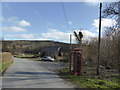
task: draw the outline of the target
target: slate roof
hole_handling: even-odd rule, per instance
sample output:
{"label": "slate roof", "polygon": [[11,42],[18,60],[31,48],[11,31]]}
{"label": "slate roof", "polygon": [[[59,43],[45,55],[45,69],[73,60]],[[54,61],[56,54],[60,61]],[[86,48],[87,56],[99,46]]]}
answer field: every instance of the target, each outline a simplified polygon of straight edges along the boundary
{"label": "slate roof", "polygon": [[42,52],[55,53],[55,52],[60,50],[60,47],[58,46],[54,46],[52,47],[47,47],[42,50]]}

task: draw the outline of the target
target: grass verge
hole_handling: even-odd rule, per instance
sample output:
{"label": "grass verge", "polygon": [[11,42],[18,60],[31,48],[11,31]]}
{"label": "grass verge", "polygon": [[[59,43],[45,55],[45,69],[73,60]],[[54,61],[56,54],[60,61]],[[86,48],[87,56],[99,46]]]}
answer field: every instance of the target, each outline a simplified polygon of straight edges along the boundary
{"label": "grass verge", "polygon": [[112,90],[114,88],[120,88],[120,82],[118,81],[120,78],[118,75],[109,75],[109,77],[107,78],[101,78],[100,76],[96,75],[77,75],[79,76],[75,75],[72,75],[70,74],[68,69],[67,68],[65,69],[60,70],[60,74],[66,78],[66,79],[71,81],[71,82],[75,84],[81,88],[100,88],[104,89],[109,88],[107,89]]}
{"label": "grass verge", "polygon": [[3,62],[0,66],[0,71],[2,72],[9,67],[12,63],[13,62]]}

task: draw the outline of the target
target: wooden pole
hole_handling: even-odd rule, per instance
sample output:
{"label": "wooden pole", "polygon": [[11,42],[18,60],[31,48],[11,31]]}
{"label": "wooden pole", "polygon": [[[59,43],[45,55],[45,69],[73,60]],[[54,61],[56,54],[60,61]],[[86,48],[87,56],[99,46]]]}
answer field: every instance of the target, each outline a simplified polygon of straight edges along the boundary
{"label": "wooden pole", "polygon": [[70,60],[69,71],[71,74],[71,59],[72,61],[71,57],[71,53],[72,45],[71,47],[72,39],[72,35],[70,33]]}
{"label": "wooden pole", "polygon": [[[117,56],[117,60],[118,60],[120,60],[120,54],[119,56],[120,52],[120,46],[119,41],[120,43],[120,36],[118,32],[118,34],[117,39],[117,43],[118,47],[117,45],[118,49],[118,50],[117,54],[118,52]],[[118,3],[118,12],[119,10],[118,19],[118,31],[120,30],[120,0]],[[119,66],[120,65],[119,61],[118,62],[117,66],[118,65]],[[120,69],[118,70],[119,72],[120,74]]]}
{"label": "wooden pole", "polygon": [[102,7],[102,3],[100,3],[100,11],[99,24],[99,30],[98,43],[98,54],[97,67],[97,75],[101,74],[100,73],[99,71],[100,63],[100,48],[101,36],[101,15]]}
{"label": "wooden pole", "polygon": [[120,31],[120,0],[118,3],[118,13],[119,11],[118,18],[118,28]]}

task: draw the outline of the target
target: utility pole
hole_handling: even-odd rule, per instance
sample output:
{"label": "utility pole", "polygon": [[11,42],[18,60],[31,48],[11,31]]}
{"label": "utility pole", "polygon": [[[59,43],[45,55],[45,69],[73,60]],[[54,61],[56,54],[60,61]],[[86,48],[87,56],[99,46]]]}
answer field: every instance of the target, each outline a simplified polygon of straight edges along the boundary
{"label": "utility pole", "polygon": [[[117,43],[118,47],[117,45],[118,49],[118,51],[117,54],[118,52],[117,56],[117,60],[119,60],[120,60],[120,54],[119,56],[120,50],[120,43],[119,45],[120,39],[119,31],[120,29],[120,0],[118,3],[118,14],[119,12],[118,17],[118,24],[117,22],[118,26],[118,28],[117,26],[118,30]],[[118,61],[118,65],[120,65],[119,61]],[[120,73],[120,70],[118,70],[119,71]]]}
{"label": "utility pole", "polygon": [[119,31],[120,29],[120,0],[118,3],[118,20],[117,27]]}
{"label": "utility pole", "polygon": [[72,46],[71,45],[72,39],[72,35],[70,33],[70,60],[69,71],[71,74],[71,59],[72,61],[71,56],[71,52]]}
{"label": "utility pole", "polygon": [[119,11],[118,18],[118,28],[120,31],[120,0],[118,3],[118,13]]}
{"label": "utility pole", "polygon": [[97,67],[97,75],[101,74],[100,73],[99,71],[100,63],[100,48],[101,36],[101,15],[102,7],[102,3],[100,3],[100,11],[99,24],[99,30],[98,43],[98,54]]}

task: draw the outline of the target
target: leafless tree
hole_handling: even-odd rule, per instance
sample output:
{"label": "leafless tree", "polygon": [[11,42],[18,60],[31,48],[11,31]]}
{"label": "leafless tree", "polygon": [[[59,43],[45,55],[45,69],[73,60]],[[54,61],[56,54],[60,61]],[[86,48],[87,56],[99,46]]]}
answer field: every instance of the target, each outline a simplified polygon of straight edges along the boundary
{"label": "leafless tree", "polygon": [[76,38],[76,40],[81,47],[83,35],[81,31],[79,31],[78,35],[76,31],[74,31],[74,34]]}
{"label": "leafless tree", "polygon": [[[109,66],[113,66],[112,65],[115,67],[120,68],[119,66],[120,64],[119,62],[120,58],[119,54],[120,52],[120,41],[119,43],[120,38],[119,38],[120,36],[119,31],[120,33],[119,27],[120,29],[120,0],[119,2],[115,2],[106,4],[106,6],[103,10],[102,15],[103,18],[112,18],[116,20],[117,24],[115,26],[111,27],[106,27],[105,31],[104,32],[104,36],[107,38],[104,38],[103,42],[102,40],[102,48],[104,48],[104,46],[107,50],[104,49],[103,51],[102,49],[102,60],[105,60]],[[115,66],[113,62],[112,64],[113,61],[119,64],[118,66]],[[106,53],[103,54],[103,52],[104,52]]]}
{"label": "leafless tree", "polygon": [[119,24],[120,24],[120,19],[119,21],[120,17],[120,8],[119,4],[120,6],[120,1],[118,2],[107,3],[102,12],[102,18],[112,18],[116,20],[117,24],[111,27],[108,27],[106,28],[104,33],[106,34],[103,34],[109,36],[116,31],[116,27],[117,29]]}
{"label": "leafless tree", "polygon": [[112,2],[114,3],[110,3],[106,4],[106,6],[102,13],[103,13],[102,17],[104,18],[108,17],[112,18],[113,17],[117,17],[119,15],[119,11],[118,6],[120,2]]}

